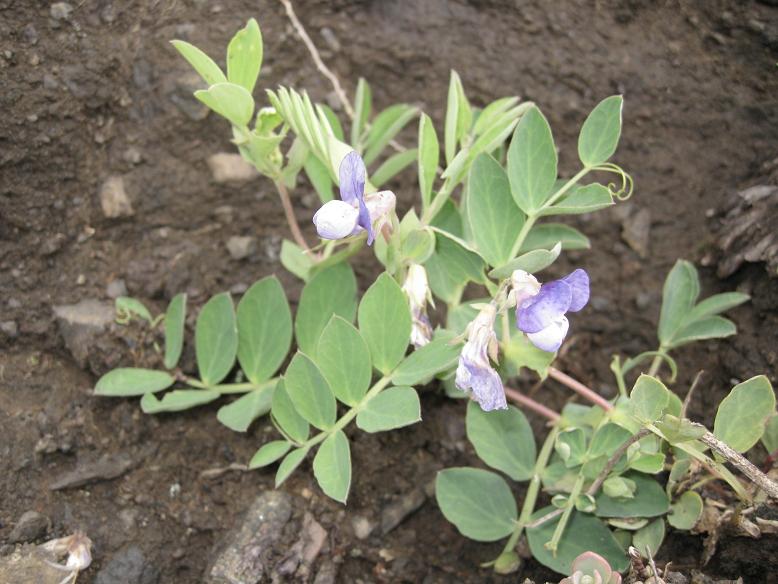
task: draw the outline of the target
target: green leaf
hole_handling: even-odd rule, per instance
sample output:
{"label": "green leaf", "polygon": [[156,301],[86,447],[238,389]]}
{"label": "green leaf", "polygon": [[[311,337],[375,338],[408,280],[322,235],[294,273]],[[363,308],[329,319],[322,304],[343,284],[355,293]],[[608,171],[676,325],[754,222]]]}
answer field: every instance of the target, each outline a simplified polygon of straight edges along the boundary
{"label": "green leaf", "polygon": [[745,452],[755,445],[764,432],[768,420],[774,413],[776,404],[774,392],[770,382],[766,376],[761,375],[752,378],[735,386],[719,406],[714,423],[714,435],[738,452]]}
{"label": "green leaf", "polygon": [[308,357],[298,351],[293,358],[288,367],[284,376],[284,386],[297,412],[315,427],[322,430],[330,429],[336,421],[336,401],[327,381],[313,361]]}
{"label": "green leaf", "polygon": [[503,114],[517,105],[519,98],[514,96],[510,96],[497,99],[486,106],[480,113],[477,118],[473,127],[473,135],[480,135],[496,122]]}
{"label": "green leaf", "polygon": [[291,312],[282,285],[275,276],[269,276],[258,281],[249,288],[237,306],[237,323],[239,339],[237,358],[247,378],[254,384],[258,384],[270,378],[278,369],[288,353],[292,338],[292,321]]}
{"label": "green leaf", "polygon": [[382,273],[365,293],[358,307],[358,320],[361,333],[366,342],[371,354],[374,367],[386,375],[402,360],[408,345],[411,329],[411,317],[408,302],[399,285],[386,273]]}
{"label": "green leaf", "polygon": [[582,126],[579,136],[578,147],[579,158],[585,166],[592,167],[606,162],[614,153],[617,147],[621,132],[623,100],[622,96],[616,95],[607,98],[600,102],[589,115]]}
{"label": "green leaf", "polygon": [[773,412],[770,416],[766,424],[765,430],[761,438],[762,443],[770,456],[778,450],[778,413]]}
{"label": "green leaf", "polygon": [[448,521],[454,524],[461,533],[471,539],[483,542],[497,541],[511,535],[517,518],[517,509],[515,500],[506,481],[496,473],[476,468],[460,467],[446,469],[438,473],[435,484],[436,497],[439,508]]}
{"label": "green leaf", "polygon": [[335,396],[343,403],[352,406],[360,402],[369,388],[372,374],[371,359],[367,344],[355,327],[335,314],[323,331],[318,343],[316,362]]}
{"label": "green leaf", "polygon": [[611,498],[601,491],[596,497],[596,507],[595,514],[600,517],[637,518],[653,517],[665,514],[669,508],[669,500],[664,490],[656,480],[639,473],[628,473],[623,476],[634,482],[636,487],[633,498]]}
{"label": "green leaf", "polygon": [[255,104],[252,96],[244,87],[230,82],[213,84],[209,89],[195,91],[194,96],[212,110],[226,119],[235,126],[247,127],[252,118]]}
{"label": "green leaf", "polygon": [[693,322],[685,326],[676,332],[667,346],[670,348],[675,348],[694,341],[720,338],[724,338],[736,334],[737,330],[735,325],[728,319],[718,316],[709,316]]}
{"label": "green leaf", "polygon": [[329,169],[315,156],[309,155],[303,165],[304,170],[310,181],[323,203],[334,199],[333,190],[333,182],[330,175]]}
{"label": "green leaf", "polygon": [[133,315],[145,320],[149,323],[153,323],[153,318],[151,314],[144,304],[135,298],[122,296],[115,299],[115,309],[117,316],[117,320],[124,324],[130,321]]}
{"label": "green leaf", "polygon": [[309,281],[310,271],[313,263],[309,255],[304,252],[298,245],[284,238],[282,243],[280,257],[281,263],[288,271],[305,281]]}
{"label": "green leaf", "polygon": [[413,229],[402,241],[401,248],[401,255],[407,260],[417,263],[422,263],[428,260],[434,251],[436,242],[434,233],[428,228]]}
{"label": "green leaf", "polygon": [[508,153],[507,172],[513,197],[517,205],[528,215],[537,211],[544,205],[554,186],[557,176],[557,155],[550,127],[546,119],[537,107],[533,107],[522,116],[515,130]]}
{"label": "green leaf", "polygon": [[361,139],[371,112],[372,106],[372,96],[370,87],[367,81],[360,77],[357,84],[355,99],[355,114],[351,129],[351,145],[356,149],[361,152]]}
{"label": "green leaf", "polygon": [[613,198],[608,188],[601,184],[595,183],[572,188],[569,194],[553,205],[545,208],[539,214],[540,216],[555,215],[584,214],[600,210],[615,205]]}
{"label": "green leaf", "polygon": [[536,372],[541,379],[545,379],[548,374],[548,368],[557,355],[544,351],[534,346],[525,335],[516,334],[512,336],[510,342],[502,345],[505,357],[503,364],[509,376],[518,376],[521,368],[526,367]]}
{"label": "green leaf", "polygon": [[438,167],[440,154],[438,138],[433,124],[428,115],[422,113],[419,122],[418,145],[419,152],[418,163],[418,177],[423,209],[426,209],[432,199],[432,191]]}
{"label": "green leaf", "polygon": [[629,479],[624,478],[620,476],[610,476],[603,482],[602,487],[603,493],[610,498],[624,498],[628,499],[634,497],[634,493],[636,486],[634,482]]}
{"label": "green leaf", "polygon": [[414,351],[403,360],[395,370],[392,376],[393,383],[400,385],[414,385],[425,383],[439,373],[447,370],[456,365],[461,349],[461,343],[454,343],[452,337],[447,335],[435,339],[426,345]]}
{"label": "green leaf", "polygon": [[187,297],[185,293],[175,295],[169,304],[166,313],[164,322],[165,336],[165,347],[164,366],[168,369],[174,368],[178,363],[183,347]]}
{"label": "green leaf", "polygon": [[396,175],[417,160],[418,150],[414,148],[393,154],[382,163],[376,171],[371,174],[370,181],[374,187],[379,188]]}
{"label": "green leaf", "polygon": [[689,314],[688,319],[690,322],[719,314],[744,303],[750,299],[750,295],[736,292],[716,294],[705,299],[696,305]]}
{"label": "green leaf", "polygon": [[275,440],[267,443],[260,447],[249,462],[248,469],[254,469],[266,466],[275,462],[285,455],[290,449],[292,444],[285,440]]}
{"label": "green leaf", "polygon": [[580,465],[584,462],[587,453],[586,434],[582,428],[574,427],[563,430],[559,433],[556,439],[554,446],[556,452],[568,468],[573,468]]}
{"label": "green leaf", "polygon": [[483,279],[484,263],[478,255],[466,249],[451,239],[436,232],[436,244],[435,251],[424,264],[427,270],[431,291],[438,297],[448,303],[458,302],[461,292],[469,281],[479,282]]}
{"label": "green leaf", "polygon": [[511,259],[511,249],[519,234],[526,219],[523,213],[516,205],[511,195],[511,189],[505,172],[496,160],[487,154],[482,154],[475,159],[469,176],[467,210],[473,239],[478,250],[490,265],[499,266]]}
{"label": "green leaf", "polygon": [[664,539],[665,533],[665,526],[664,521],[661,517],[652,521],[645,526],[641,528],[633,534],[632,545],[645,557],[655,557]]}
{"label": "green leaf", "polygon": [[551,250],[542,249],[537,249],[529,251],[494,269],[489,272],[489,276],[496,279],[500,279],[509,278],[515,270],[520,269],[530,273],[534,273],[542,270],[551,265],[558,257],[562,248],[561,244],[557,243]]}
{"label": "green leaf", "polygon": [[216,391],[196,389],[197,390],[174,390],[165,394],[161,402],[153,393],[147,393],[142,396],[140,404],[143,412],[149,414],[155,414],[165,412],[178,412],[209,403],[219,398],[220,393]]}
{"label": "green leaf", "polygon": [[204,80],[209,86],[219,83],[225,83],[227,79],[222,71],[210,57],[201,50],[187,42],[179,40],[174,40],[170,42]]}
{"label": "green leaf", "polygon": [[388,144],[418,112],[418,108],[405,104],[395,104],[382,111],[375,119],[370,129],[366,143],[366,149],[363,157],[366,165],[371,165],[379,156],[383,150]]}
{"label": "green leaf", "polygon": [[703,514],[703,501],[699,494],[693,491],[686,491],[671,505],[670,512],[667,518],[670,525],[679,530],[691,530]]}
{"label": "green leaf", "polygon": [[545,223],[533,227],[528,234],[520,250],[524,252],[539,249],[549,249],[561,242],[562,249],[571,250],[586,249],[590,249],[590,242],[588,238],[575,228],[563,224],[551,223]]}
{"label": "green leaf", "polygon": [[450,165],[457,151],[459,107],[460,101],[460,93],[457,86],[461,86],[461,81],[457,73],[452,70],[451,72],[447,98],[447,103],[444,134],[444,145],[446,164]]}
{"label": "green leaf", "polygon": [[236,432],[246,432],[253,421],[270,412],[276,381],[273,380],[247,393],[231,403],[221,407],[217,413],[217,419],[224,425]]}
{"label": "green leaf", "polygon": [[283,380],[278,382],[272,397],[271,415],[281,432],[297,443],[303,443],[308,439],[309,433],[309,424],[297,411],[285,387]]}
{"label": "green leaf", "polygon": [[536,454],[536,447],[532,429],[523,413],[512,405],[504,410],[485,412],[472,400],[468,405],[466,419],[467,437],[474,447],[478,457],[494,469],[502,471],[516,481],[528,480],[533,476]]}
{"label": "green leaf", "polygon": [[[533,557],[543,565],[561,574],[567,575],[571,574],[573,561],[581,554],[588,551],[594,552],[605,558],[613,570],[619,572],[626,570],[629,565],[628,559],[618,542],[604,523],[589,514],[573,511],[568,522],[563,536],[555,553],[545,547],[546,543],[551,540],[559,520],[558,518],[543,523],[537,527],[527,529],[527,538]],[[553,507],[546,507],[535,512],[532,518],[533,522],[553,511]]]}
{"label": "green leaf", "polygon": [[418,395],[412,387],[390,387],[368,401],[366,406],[357,414],[356,423],[359,428],[366,432],[372,433],[390,430],[413,424],[421,420],[420,405]]}
{"label": "green leaf", "polygon": [[644,422],[649,423],[653,422],[659,419],[669,402],[669,392],[662,382],[655,378],[641,373],[630,394],[630,401],[634,415]]}
{"label": "green leaf", "polygon": [[251,17],[243,29],[239,30],[230,41],[227,52],[227,76],[229,81],[245,88],[249,93],[253,92],[261,68],[263,53],[263,45],[261,32],[256,20]]}
{"label": "green leaf", "polygon": [[678,260],[666,278],[663,290],[663,298],[658,329],[658,337],[661,344],[667,346],[672,340],[675,334],[685,323],[685,319],[692,309],[699,293],[699,282],[696,270],[692,264],[684,260]]}
{"label": "green leaf", "polygon": [[275,488],[280,487],[285,481],[303,461],[309,450],[309,447],[301,447],[293,450],[286,455],[278,467],[275,479]]}
{"label": "green leaf", "polygon": [[344,142],[345,138],[343,129],[340,121],[338,117],[330,106],[325,104],[317,104],[316,108],[320,108],[327,120],[332,130],[334,137],[341,142]]}
{"label": "green leaf", "polygon": [[157,392],[166,389],[175,383],[175,377],[164,371],[136,368],[117,368],[103,375],[98,381],[95,387],[95,395],[110,396],[134,396]]}
{"label": "green leaf", "polygon": [[237,353],[238,341],[238,334],[235,314],[231,297],[228,293],[221,293],[212,297],[202,308],[196,322],[195,333],[195,341],[196,357],[201,379],[205,385],[212,386],[221,382],[227,375],[233,367]]}
{"label": "green leaf", "polygon": [[314,475],[323,492],[331,498],[345,504],[347,499],[351,483],[351,476],[352,472],[349,443],[345,435],[341,430],[337,430],[326,438],[319,448],[313,462]]}
{"label": "green leaf", "polygon": [[302,352],[315,356],[316,348],[321,332],[329,321],[332,315],[339,315],[349,322],[353,321],[357,307],[356,298],[357,286],[354,274],[350,266],[344,262],[330,267],[316,274],[306,285],[303,289],[297,311],[295,323],[295,334],[298,346]]}

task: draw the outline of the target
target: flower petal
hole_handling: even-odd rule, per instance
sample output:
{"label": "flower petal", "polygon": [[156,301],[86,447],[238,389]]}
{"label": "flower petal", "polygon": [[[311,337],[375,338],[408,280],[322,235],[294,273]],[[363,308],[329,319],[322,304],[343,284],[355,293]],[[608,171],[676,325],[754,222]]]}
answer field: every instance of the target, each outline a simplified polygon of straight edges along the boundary
{"label": "flower petal", "polygon": [[498,373],[489,364],[485,366],[466,360],[463,355],[460,359],[456,375],[456,385],[478,403],[483,411],[491,411],[497,409],[507,409],[507,404],[503,385]]}
{"label": "flower petal", "polygon": [[362,201],[366,179],[366,169],[363,161],[360,155],[356,151],[352,151],[342,159],[339,169],[339,175],[340,195],[342,200],[351,205],[356,207],[358,202]]}
{"label": "flower petal", "polygon": [[567,312],[571,304],[572,294],[570,286],[562,280],[558,280],[542,285],[537,295],[526,300],[517,308],[517,328],[526,333],[535,333],[541,331]]}
{"label": "flower petal", "polygon": [[572,294],[570,306],[567,312],[576,312],[582,309],[588,302],[590,295],[590,283],[588,273],[584,270],[579,268],[575,270],[568,275],[561,279],[570,286]]}
{"label": "flower petal", "polygon": [[533,333],[528,333],[527,336],[531,343],[541,350],[549,352],[555,352],[558,350],[565,338],[569,328],[569,322],[566,317],[562,316],[540,331]]}
{"label": "flower petal", "polygon": [[367,244],[371,245],[375,238],[375,234],[371,218],[370,213],[362,197],[358,199],[359,210],[358,208],[358,225],[367,231]]}
{"label": "flower petal", "polygon": [[357,209],[351,205],[343,201],[332,200],[324,204],[314,215],[313,220],[320,237],[324,239],[340,239],[351,235],[357,224],[359,213]]}

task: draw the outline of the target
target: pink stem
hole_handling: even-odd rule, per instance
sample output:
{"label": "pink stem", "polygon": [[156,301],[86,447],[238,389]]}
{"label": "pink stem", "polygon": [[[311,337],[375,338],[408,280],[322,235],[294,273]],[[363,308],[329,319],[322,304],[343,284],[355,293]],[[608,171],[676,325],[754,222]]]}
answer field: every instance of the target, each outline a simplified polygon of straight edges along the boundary
{"label": "pink stem", "polygon": [[508,387],[504,387],[505,395],[512,401],[519,405],[527,408],[555,423],[560,419],[560,415],[556,412],[514,389]]}
{"label": "pink stem", "polygon": [[548,370],[550,377],[561,383],[574,391],[592,403],[601,407],[606,411],[613,409],[613,405],[591,389],[573,378],[553,367],[549,367]]}

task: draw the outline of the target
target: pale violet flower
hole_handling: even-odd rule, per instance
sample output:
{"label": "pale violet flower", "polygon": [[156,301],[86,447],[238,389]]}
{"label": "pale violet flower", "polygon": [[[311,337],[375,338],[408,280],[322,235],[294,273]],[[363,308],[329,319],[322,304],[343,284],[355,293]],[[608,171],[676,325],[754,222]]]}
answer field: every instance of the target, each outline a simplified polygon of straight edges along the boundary
{"label": "pale violet flower", "polygon": [[417,349],[428,344],[432,336],[432,327],[427,314],[426,304],[432,301],[427,275],[425,268],[418,264],[411,264],[408,269],[407,275],[402,288],[408,298],[411,310],[412,320],[411,342]]}
{"label": "pale violet flower", "polygon": [[516,302],[516,317],[518,329],[525,333],[532,344],[544,351],[555,352],[561,345],[569,329],[569,322],[565,315],[566,313],[580,311],[589,301],[589,276],[584,269],[577,269],[563,278],[541,285],[533,276],[518,269],[512,274],[513,294]]}
{"label": "pale violet flower", "polygon": [[457,387],[466,393],[479,404],[484,411],[508,408],[502,382],[498,373],[490,364],[490,356],[496,363],[498,346],[494,328],[496,309],[494,305],[490,304],[484,306],[474,320],[469,324],[466,332],[467,340],[460,355],[455,380]]}
{"label": "pale violet flower", "polygon": [[368,246],[373,243],[376,231],[380,231],[395,208],[396,198],[392,191],[382,191],[365,195],[366,170],[363,160],[356,151],[351,151],[342,161],[339,168],[340,200],[327,201],[314,215],[313,220],[320,238],[333,240],[341,239],[366,230]]}

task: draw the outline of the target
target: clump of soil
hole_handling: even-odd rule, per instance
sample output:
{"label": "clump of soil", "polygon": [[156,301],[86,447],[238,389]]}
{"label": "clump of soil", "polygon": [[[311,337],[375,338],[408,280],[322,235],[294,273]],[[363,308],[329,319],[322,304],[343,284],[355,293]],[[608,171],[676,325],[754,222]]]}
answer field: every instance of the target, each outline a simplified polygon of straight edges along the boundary
{"label": "clump of soil", "polygon": [[[255,424],[246,435],[233,433],[216,422],[216,404],[174,416],[143,416],[134,402],[93,398],[94,376],[66,349],[53,309],[87,299],[105,302],[123,289],[160,310],[175,293],[187,291],[192,307],[221,290],[241,291],[260,277],[276,271],[295,304],[301,284],[278,265],[278,250],[287,229],[271,185],[260,179],[236,183],[216,182],[206,162],[212,154],[231,151],[227,124],[206,112],[190,95],[198,81],[166,41],[179,37],[220,56],[230,36],[252,15],[260,20],[266,45],[261,88],[283,84],[306,88],[314,99],[332,103],[330,91],[289,26],[279,3],[123,2],[105,0],[61,6],[0,0],[0,104],[0,348],[0,542],[5,542],[18,519],[32,509],[51,521],[44,537],[83,529],[95,543],[95,563],[78,581],[88,583],[114,558],[129,558],[161,582],[200,582],[213,550],[261,490],[272,488],[272,472],[228,472],[213,479],[201,472],[247,460],[272,431],[267,420]],[[576,134],[587,112],[605,95],[625,94],[624,133],[616,159],[635,176],[636,192],[627,209],[572,219],[592,240],[592,251],[570,253],[557,271],[584,265],[593,277],[593,302],[577,320],[562,367],[609,396],[615,391],[608,368],[611,355],[653,349],[663,278],[678,256],[698,263],[714,245],[712,217],[774,157],[778,134],[778,79],[773,72],[778,52],[778,10],[768,2],[659,3],[635,0],[566,3],[445,0],[420,2],[297,1],[297,11],[327,60],[351,91],[360,75],[371,81],[378,107],[404,100],[420,104],[441,128],[449,70],[459,71],[471,101],[480,106],[499,96],[518,94],[539,104],[549,118],[559,146],[562,172],[574,171]],[[477,566],[495,557],[501,546],[467,542],[428,500],[390,532],[357,539],[354,526],[380,520],[382,510],[426,483],[437,468],[476,462],[464,436],[463,405],[431,393],[423,398],[423,424],[379,436],[354,434],[355,480],[347,509],[321,496],[306,465],[285,485],[329,534],[318,563],[334,562],[338,581],[469,582],[506,581]],[[708,371],[707,387],[695,395],[691,413],[706,423],[732,382],[765,372],[775,381],[778,284],[759,266],[744,266],[723,281],[716,278],[715,265],[701,272],[706,293],[737,289],[751,293],[754,301],[731,312],[740,332],[734,339],[696,345],[677,352],[682,373],[675,387],[682,395],[699,368]],[[708,569],[719,576],[769,582],[778,548],[773,537],[760,541],[724,540]],[[49,490],[64,474],[103,459],[128,461],[113,478],[57,491]],[[701,555],[699,539],[670,537],[658,557],[694,569]],[[299,220],[311,238],[312,190],[304,184],[293,193]],[[392,185],[405,209],[414,202],[415,178],[410,172]],[[230,255],[226,242],[243,235],[256,238],[253,250],[239,260]],[[356,260],[363,289],[377,268],[367,252]],[[530,559],[519,574],[541,581],[555,577]],[[542,399],[557,407],[569,397],[562,388],[548,383]],[[124,342],[102,357],[131,363],[134,347]]]}

